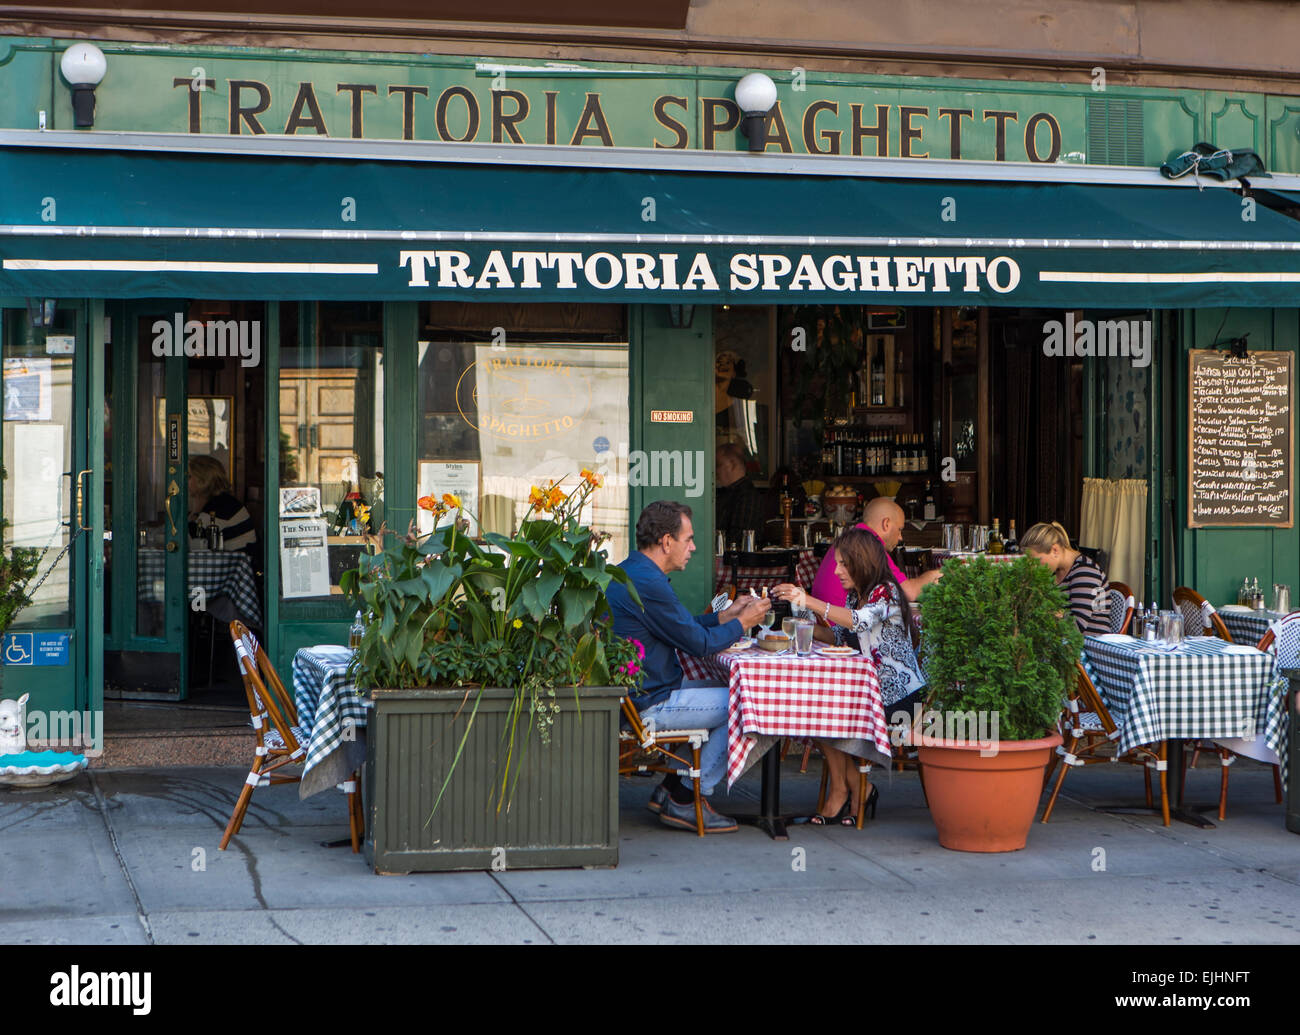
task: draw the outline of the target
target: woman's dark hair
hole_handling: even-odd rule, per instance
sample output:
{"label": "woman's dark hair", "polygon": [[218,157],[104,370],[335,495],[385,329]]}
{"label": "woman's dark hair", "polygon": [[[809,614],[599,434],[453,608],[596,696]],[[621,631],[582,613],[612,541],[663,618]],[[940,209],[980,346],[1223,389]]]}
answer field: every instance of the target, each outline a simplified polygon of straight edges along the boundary
{"label": "woman's dark hair", "polygon": [[883,544],[875,534],[858,528],[849,528],[837,538],[832,547],[848,573],[861,603],[865,603],[871,591],[881,584],[895,588],[906,628],[914,648],[919,644],[919,634],[910,603],[893,573]]}
{"label": "woman's dark hair", "polygon": [[640,514],[636,527],[636,546],[641,550],[658,543],[665,534],[676,538],[680,530],[683,517],[691,518],[693,512],[689,506],[675,501],[659,500],[648,504]]}

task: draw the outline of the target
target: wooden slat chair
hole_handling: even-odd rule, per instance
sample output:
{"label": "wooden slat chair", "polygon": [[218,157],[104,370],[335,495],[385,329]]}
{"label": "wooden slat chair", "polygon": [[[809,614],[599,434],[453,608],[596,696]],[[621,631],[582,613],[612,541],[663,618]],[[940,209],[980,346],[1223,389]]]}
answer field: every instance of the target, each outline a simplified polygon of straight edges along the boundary
{"label": "wooden slat chair", "polygon": [[[1300,656],[1300,612],[1292,612],[1268,628],[1257,645],[1257,649],[1279,656],[1291,658]],[[1217,741],[1214,746],[1219,756],[1221,767],[1221,785],[1218,815],[1220,820],[1226,820],[1226,806],[1229,778],[1229,768],[1240,754]],[[1279,764],[1271,762],[1276,804],[1283,803],[1283,792]]]}
{"label": "wooden slat chair", "polygon": [[1040,822],[1048,822],[1067,773],[1074,767],[1122,761],[1145,766],[1146,805],[1152,806],[1150,771],[1155,768],[1159,775],[1161,808],[1164,827],[1171,826],[1167,785],[1166,746],[1162,740],[1155,749],[1139,744],[1121,758],[1113,751],[1103,753],[1104,749],[1114,746],[1121,732],[1081,663],[1076,661],[1077,675],[1076,691],[1070,698],[1070,725],[1066,732],[1067,743],[1057,749],[1062,764],[1053,790]]}
{"label": "wooden slat chair", "polygon": [[[232,836],[239,832],[254,788],[276,784],[301,782],[301,771],[283,772],[286,767],[302,765],[306,755],[307,737],[299,726],[294,702],[261,646],[241,621],[231,621],[230,630],[257,740],[254,760],[219,844],[219,850],[225,850]],[[359,853],[362,822],[362,809],[354,779],[338,786],[348,795],[349,822],[352,850]]]}
{"label": "wooden slat chair", "polygon": [[1118,634],[1127,634],[1131,625],[1132,619],[1135,609],[1135,598],[1132,590],[1126,585],[1120,582],[1110,581],[1110,604],[1111,632]]}
{"label": "wooden slat chair", "polygon": [[[912,722],[889,726],[891,743],[895,749],[895,762],[897,770],[902,771],[907,764],[920,770],[916,755],[917,728],[923,720],[926,712],[930,710],[932,696],[927,696],[919,716]],[[859,778],[859,807],[855,818],[857,830],[863,829],[865,819],[866,797],[866,788],[872,769],[872,763],[864,759],[856,759]],[[817,807],[818,814],[823,812],[829,779],[827,764],[823,759]]]}
{"label": "wooden slat chair", "polygon": [[1213,606],[1201,595],[1188,587],[1177,587],[1173,593],[1173,601],[1183,615],[1185,636],[1216,636],[1228,642],[1234,642],[1231,634]]}
{"label": "wooden slat chair", "polygon": [[[691,779],[694,793],[694,805],[698,836],[705,836],[703,812],[703,800],[700,787],[700,750],[709,737],[708,729],[685,729],[663,730],[645,725],[630,698],[624,697],[621,702],[622,711],[626,728],[619,728],[619,775],[640,772],[674,773]],[[673,750],[688,746],[691,754],[689,761]]]}

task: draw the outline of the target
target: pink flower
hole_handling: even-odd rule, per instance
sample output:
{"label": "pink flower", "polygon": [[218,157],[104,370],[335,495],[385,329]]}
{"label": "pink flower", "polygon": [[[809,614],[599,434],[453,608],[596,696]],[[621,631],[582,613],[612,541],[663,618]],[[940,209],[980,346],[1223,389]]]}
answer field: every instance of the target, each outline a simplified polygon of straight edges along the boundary
{"label": "pink flower", "polygon": [[639,641],[635,639],[630,639],[629,642],[635,645],[637,652],[638,660],[643,660],[645,656],[645,652],[643,644]]}

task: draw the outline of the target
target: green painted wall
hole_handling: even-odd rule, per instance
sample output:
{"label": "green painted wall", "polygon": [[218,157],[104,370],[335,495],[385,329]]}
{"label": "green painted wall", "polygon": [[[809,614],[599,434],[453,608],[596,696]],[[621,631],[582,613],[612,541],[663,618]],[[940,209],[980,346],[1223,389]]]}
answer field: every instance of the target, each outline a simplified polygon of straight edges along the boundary
{"label": "green painted wall", "polygon": [[[1249,332],[1249,349],[1261,351],[1284,350],[1300,354],[1300,310],[1251,310],[1197,309],[1181,313],[1180,348],[1174,355],[1174,422],[1176,443],[1164,443],[1171,455],[1165,470],[1172,470],[1177,488],[1174,513],[1175,540],[1177,544],[1175,585],[1189,585],[1215,604],[1234,603],[1242,577],[1258,578],[1268,597],[1273,582],[1289,584],[1294,592],[1300,584],[1300,539],[1296,529],[1209,528],[1189,529],[1186,523],[1187,505],[1188,349],[1209,347],[1212,343]],[[1293,435],[1299,430],[1293,401]],[[1295,493],[1294,470],[1291,493]]]}
{"label": "green painted wall", "polygon": [[[712,308],[695,307],[691,327],[675,328],[671,325],[668,306],[633,306],[630,311],[631,345],[631,448],[651,454],[659,450],[693,454],[693,463],[704,463],[698,497],[687,494],[691,490],[679,484],[632,486],[629,491],[629,525],[634,534],[636,517],[647,503],[659,499],[674,499],[691,506],[697,551],[684,571],[671,576],[675,591],[691,612],[704,612],[712,595],[714,520],[714,444]],[[659,409],[692,410],[695,418],[691,423],[651,423],[651,411]]]}
{"label": "green painted wall", "polygon": [[[374,138],[732,150],[743,148],[733,89],[746,67],[555,62],[538,59],[239,48],[101,42],[109,70],[98,90],[97,129],[249,134],[278,133]],[[1107,87],[1096,91],[1092,77],[1078,71],[1044,72],[1041,83],[831,73],[797,68],[774,73],[779,101],[769,133],[768,151],[1027,161],[1071,160],[1105,164],[1155,165],[1203,139],[1228,147],[1254,146],[1273,170],[1300,171],[1300,103],[1293,97],[1207,91]],[[58,71],[58,58],[74,40],[0,38],[0,127],[36,129],[38,112],[46,111],[48,128],[72,128],[70,92]]]}

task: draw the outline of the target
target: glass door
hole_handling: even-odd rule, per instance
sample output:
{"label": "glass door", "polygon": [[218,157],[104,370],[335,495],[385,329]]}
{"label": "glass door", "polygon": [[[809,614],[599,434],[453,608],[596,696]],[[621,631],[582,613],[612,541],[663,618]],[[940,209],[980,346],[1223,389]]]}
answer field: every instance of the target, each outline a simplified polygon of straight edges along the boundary
{"label": "glass door", "polygon": [[186,302],[117,303],[113,309],[112,338],[109,348],[111,374],[106,385],[105,404],[109,426],[105,454],[110,470],[108,530],[104,535],[106,628],[104,665],[107,696],[118,698],[178,700],[187,697],[187,596],[185,576],[188,550],[187,503],[186,357],[171,341],[175,327],[184,325]]}
{"label": "glass door", "polygon": [[94,588],[99,554],[92,548],[103,526],[97,506],[102,473],[89,458],[101,455],[94,444],[102,441],[102,423],[89,404],[102,377],[102,354],[88,344],[102,333],[102,304],[33,299],[24,306],[0,307],[0,344],[4,375],[3,446],[3,552],[6,563],[28,565],[25,606],[16,596],[9,577],[0,584],[0,604],[7,618],[17,609],[0,645],[3,668],[1,697],[16,698],[28,693],[27,714],[29,739],[85,750],[102,749],[102,682],[99,653],[100,607]]}

